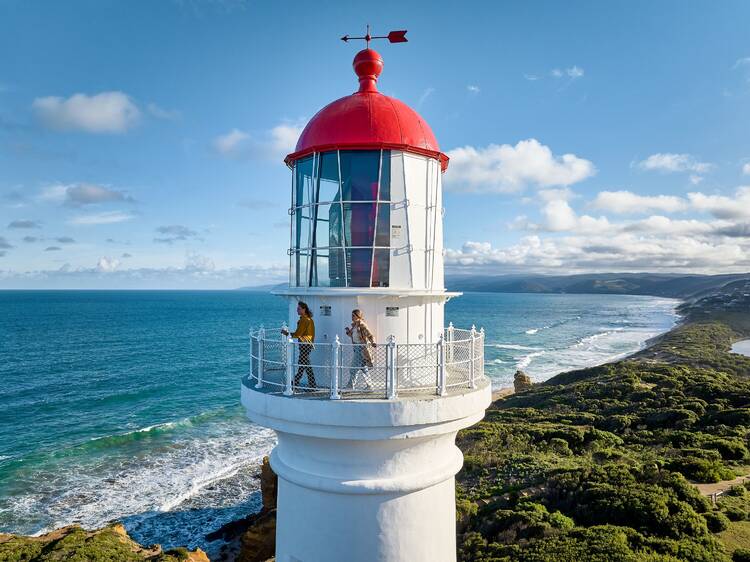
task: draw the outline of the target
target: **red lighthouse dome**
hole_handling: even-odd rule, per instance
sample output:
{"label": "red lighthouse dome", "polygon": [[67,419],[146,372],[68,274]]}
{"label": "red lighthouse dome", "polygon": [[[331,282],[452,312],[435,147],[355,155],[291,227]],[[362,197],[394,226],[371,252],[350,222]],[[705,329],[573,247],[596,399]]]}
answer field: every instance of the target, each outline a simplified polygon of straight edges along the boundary
{"label": "red lighthouse dome", "polygon": [[339,149],[349,150],[395,149],[427,156],[440,160],[443,172],[447,168],[448,158],[440,149],[431,128],[419,114],[401,101],[383,94],[377,90],[376,83],[383,68],[383,58],[373,49],[364,49],[355,56],[352,66],[360,81],[359,92],[336,100],[319,111],[310,121],[301,134],[294,152],[286,157],[285,162],[290,165],[303,156],[313,153]]}

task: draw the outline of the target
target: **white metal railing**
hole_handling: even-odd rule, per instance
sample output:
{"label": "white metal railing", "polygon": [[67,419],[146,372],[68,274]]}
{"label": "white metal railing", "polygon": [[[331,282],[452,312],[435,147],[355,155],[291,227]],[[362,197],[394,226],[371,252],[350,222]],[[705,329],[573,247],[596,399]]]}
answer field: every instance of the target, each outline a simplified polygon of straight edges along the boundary
{"label": "white metal railing", "polygon": [[401,344],[391,335],[385,343],[373,345],[342,343],[337,336],[333,342],[308,344],[282,335],[280,330],[250,329],[250,370],[248,381],[254,388],[280,391],[287,396],[313,392],[326,395],[332,399],[367,396],[394,399],[402,392],[445,395],[452,389],[466,388],[473,390],[484,375],[484,330],[454,328],[451,323],[435,344]]}

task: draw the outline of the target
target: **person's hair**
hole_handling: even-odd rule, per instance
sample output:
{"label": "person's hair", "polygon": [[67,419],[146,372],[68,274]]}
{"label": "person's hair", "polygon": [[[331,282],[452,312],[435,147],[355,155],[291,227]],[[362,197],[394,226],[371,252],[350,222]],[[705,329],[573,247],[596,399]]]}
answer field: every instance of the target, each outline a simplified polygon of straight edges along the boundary
{"label": "person's hair", "polygon": [[304,302],[302,301],[298,301],[298,306],[302,308],[305,314],[310,318],[314,317],[313,316],[312,312],[308,305]]}
{"label": "person's hair", "polygon": [[355,309],[353,310],[352,311],[352,315],[361,320],[363,320],[363,315],[360,309]]}

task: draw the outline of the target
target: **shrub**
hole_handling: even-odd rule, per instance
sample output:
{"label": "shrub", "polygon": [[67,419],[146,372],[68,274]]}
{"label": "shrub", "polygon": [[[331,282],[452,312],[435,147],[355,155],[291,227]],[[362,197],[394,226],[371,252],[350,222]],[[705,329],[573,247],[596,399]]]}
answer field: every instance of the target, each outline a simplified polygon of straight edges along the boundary
{"label": "shrub", "polygon": [[728,460],[741,460],[748,456],[748,449],[742,441],[738,439],[729,439],[715,438],[717,439],[712,439],[703,444],[703,448],[713,449],[717,450],[723,459]]}
{"label": "shrub", "polygon": [[731,479],[735,477],[734,473],[719,461],[693,457],[673,459],[668,465],[669,469],[679,472],[689,479],[704,483],[713,483],[727,479]]}
{"label": "shrub", "polygon": [[732,556],[732,562],[750,562],[750,549],[739,548],[735,550]]}
{"label": "shrub", "polygon": [[728,519],[732,521],[744,521],[747,517],[747,511],[738,506],[732,505],[722,507],[722,510],[725,514]]}
{"label": "shrub", "polygon": [[748,494],[747,489],[741,485],[736,485],[738,486],[733,486],[724,493],[726,496],[735,497],[745,498]]}
{"label": "shrub", "polygon": [[730,520],[722,513],[718,511],[713,511],[703,514],[703,516],[706,520],[709,531],[716,533],[726,530],[730,524]]}

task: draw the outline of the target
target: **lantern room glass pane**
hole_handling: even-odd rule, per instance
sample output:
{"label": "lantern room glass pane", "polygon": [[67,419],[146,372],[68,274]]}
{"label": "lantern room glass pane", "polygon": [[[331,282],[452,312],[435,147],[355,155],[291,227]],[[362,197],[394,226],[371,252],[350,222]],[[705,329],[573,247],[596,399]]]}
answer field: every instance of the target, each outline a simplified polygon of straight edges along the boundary
{"label": "lantern room glass pane", "polygon": [[389,287],[390,249],[375,249],[372,270],[372,287]]}
{"label": "lantern room glass pane", "polygon": [[344,203],[343,207],[344,215],[344,227],[345,243],[347,247],[373,246],[375,222],[376,205],[371,203]]}
{"label": "lantern room glass pane", "polygon": [[308,285],[308,262],[309,252],[305,251],[300,251],[292,253],[292,286],[305,287]]}
{"label": "lantern room glass pane", "polygon": [[313,164],[314,156],[310,156],[301,160],[296,164],[295,169],[296,173],[294,206],[297,207],[310,204],[313,191]]}
{"label": "lantern room glass pane", "polygon": [[329,287],[346,287],[346,274],[345,270],[346,266],[343,248],[330,248],[328,251],[329,256],[328,261],[328,265]]}
{"label": "lantern room glass pane", "polygon": [[376,231],[375,246],[384,247],[390,247],[390,204],[388,203],[378,204]]}
{"label": "lantern room glass pane", "polygon": [[310,239],[311,229],[310,218],[305,214],[310,211],[308,207],[303,209],[297,209],[294,216],[295,218],[295,227],[294,231],[296,240],[295,241],[295,249],[306,249],[310,247]]}
{"label": "lantern room glass pane", "polygon": [[373,250],[370,248],[355,248],[346,250],[347,266],[347,270],[349,274],[349,287],[370,287],[371,270]]}
{"label": "lantern room glass pane", "polygon": [[340,151],[341,173],[343,188],[343,201],[373,201],[377,198],[381,151]]}
{"label": "lantern room glass pane", "polygon": [[319,286],[323,287],[330,286],[330,278],[328,269],[329,265],[329,258],[327,252],[321,250],[317,250],[312,253],[310,277],[310,286]]}
{"label": "lantern room glass pane", "polygon": [[318,187],[316,195],[316,203],[329,203],[335,200],[340,200],[338,159],[338,155],[335,150],[334,152],[321,153],[318,157],[318,173],[317,175]]}
{"label": "lantern room glass pane", "polygon": [[340,205],[332,205],[316,205],[313,209],[315,224],[311,241],[311,247],[316,248],[331,246],[330,221],[330,216],[332,209],[335,215],[337,209],[340,215]]}
{"label": "lantern room glass pane", "polygon": [[382,158],[380,174],[380,190],[378,200],[383,201],[391,201],[391,195],[390,183],[391,177],[391,152],[385,149],[382,153]]}

